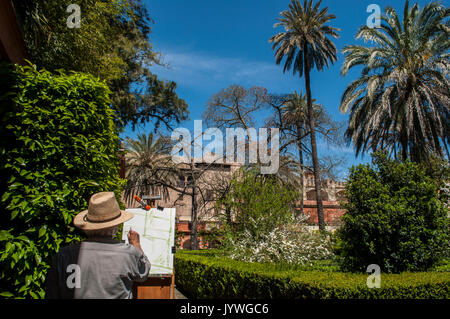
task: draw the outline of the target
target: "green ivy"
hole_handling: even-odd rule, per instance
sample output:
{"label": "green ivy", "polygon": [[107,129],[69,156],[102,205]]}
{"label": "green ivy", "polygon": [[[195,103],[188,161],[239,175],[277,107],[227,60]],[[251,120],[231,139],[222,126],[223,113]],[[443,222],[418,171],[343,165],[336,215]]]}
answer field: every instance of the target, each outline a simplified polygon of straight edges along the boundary
{"label": "green ivy", "polygon": [[117,155],[119,142],[118,133],[114,123],[114,113],[110,106],[110,92],[106,84],[88,74],[78,73],[66,73],[53,74],[44,70],[38,71],[32,66],[4,66],[0,67],[0,77],[9,79],[8,85],[2,86],[0,93],[0,102],[10,110],[3,109],[1,134],[7,138],[0,144],[0,161],[2,172],[1,198],[0,253],[1,296],[20,298],[43,298],[45,291],[45,279],[52,258],[58,251],[60,247],[81,239],[83,235],[74,228],[72,222],[75,215],[86,208],[91,194],[101,191],[114,191],[118,199],[124,182],[118,176],[119,167]]}

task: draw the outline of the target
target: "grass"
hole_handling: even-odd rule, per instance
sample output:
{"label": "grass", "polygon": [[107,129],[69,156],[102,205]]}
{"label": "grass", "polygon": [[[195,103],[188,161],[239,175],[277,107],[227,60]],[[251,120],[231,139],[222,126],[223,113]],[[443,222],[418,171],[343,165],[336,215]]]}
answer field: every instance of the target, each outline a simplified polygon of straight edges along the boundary
{"label": "grass", "polygon": [[227,252],[219,249],[206,249],[204,250],[181,250],[177,251],[177,254],[183,254],[196,255],[206,257],[216,257],[222,259],[227,259],[231,262],[235,264],[242,264],[245,268],[245,265],[251,264],[263,270],[268,271],[280,271],[284,272],[301,271],[308,271],[331,272],[341,272],[341,271],[337,262],[331,259],[323,260],[316,260],[312,261],[312,265],[294,265],[286,263],[251,263],[243,261],[234,260],[228,257]]}

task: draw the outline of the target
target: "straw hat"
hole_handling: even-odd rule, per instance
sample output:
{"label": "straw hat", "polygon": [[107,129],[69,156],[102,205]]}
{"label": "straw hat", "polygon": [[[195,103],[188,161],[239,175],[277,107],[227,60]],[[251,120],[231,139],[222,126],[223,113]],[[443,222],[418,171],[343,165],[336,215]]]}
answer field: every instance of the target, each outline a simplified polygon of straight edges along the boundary
{"label": "straw hat", "polygon": [[92,195],[89,202],[88,209],[81,212],[75,216],[74,221],[75,226],[83,230],[94,230],[107,228],[115,226],[129,220],[134,216],[132,213],[121,210],[113,192],[100,192]]}

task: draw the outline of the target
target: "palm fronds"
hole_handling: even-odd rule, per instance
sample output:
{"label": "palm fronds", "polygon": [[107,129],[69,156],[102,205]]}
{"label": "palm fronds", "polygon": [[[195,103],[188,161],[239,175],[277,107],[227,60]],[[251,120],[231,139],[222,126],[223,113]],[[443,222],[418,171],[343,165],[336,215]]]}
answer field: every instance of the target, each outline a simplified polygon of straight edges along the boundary
{"label": "palm fronds", "polygon": [[349,125],[345,134],[348,140],[354,143],[357,155],[362,151],[386,149],[396,157],[409,158],[415,161],[425,161],[433,153],[443,157],[449,141],[450,114],[449,52],[450,45],[449,34],[448,10],[437,2],[428,3],[422,10],[415,3],[411,8],[406,0],[402,22],[394,8],[387,8],[381,18],[382,22],[379,29],[362,26],[356,36],[371,44],[368,46],[351,45],[344,48],[345,60],[341,71],[344,76],[351,68],[362,66],[361,75],[346,88],[341,100],[340,111],[350,113]]}

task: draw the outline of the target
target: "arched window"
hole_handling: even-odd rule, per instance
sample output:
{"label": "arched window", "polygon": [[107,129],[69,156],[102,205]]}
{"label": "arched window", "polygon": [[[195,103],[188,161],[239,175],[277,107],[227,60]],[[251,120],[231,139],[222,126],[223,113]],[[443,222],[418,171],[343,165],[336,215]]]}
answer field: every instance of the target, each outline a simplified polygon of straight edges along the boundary
{"label": "arched window", "polygon": [[336,200],[339,201],[346,201],[346,199],[345,190],[340,190],[342,191],[338,191],[336,194]]}
{"label": "arched window", "polygon": [[[316,191],[315,190],[311,190],[306,193],[306,199],[309,200],[317,200],[316,193]],[[322,200],[324,201],[328,201],[328,193],[326,191],[322,190],[321,189]]]}
{"label": "arched window", "polygon": [[308,191],[306,194],[306,199],[309,200],[316,200],[316,194],[315,190],[310,190],[312,191]]}

